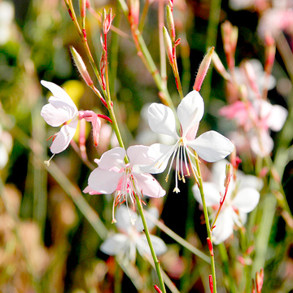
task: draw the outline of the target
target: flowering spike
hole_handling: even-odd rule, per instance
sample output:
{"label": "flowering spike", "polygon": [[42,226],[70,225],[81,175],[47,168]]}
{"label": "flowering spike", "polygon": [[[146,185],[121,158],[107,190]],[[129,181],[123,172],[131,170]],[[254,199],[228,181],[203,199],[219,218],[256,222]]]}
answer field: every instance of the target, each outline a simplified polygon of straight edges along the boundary
{"label": "flowering spike", "polygon": [[207,53],[203,59],[200,65],[195,81],[193,88],[195,90],[199,92],[201,88],[203,81],[206,75],[210,65],[214,51],[214,47],[210,47],[212,48],[209,48]]}
{"label": "flowering spike", "polygon": [[75,49],[74,47],[70,47],[70,50],[74,61],[77,67],[79,72],[84,80],[87,84],[87,85],[91,87],[93,84],[93,82],[87,70],[86,66],[81,57]]}

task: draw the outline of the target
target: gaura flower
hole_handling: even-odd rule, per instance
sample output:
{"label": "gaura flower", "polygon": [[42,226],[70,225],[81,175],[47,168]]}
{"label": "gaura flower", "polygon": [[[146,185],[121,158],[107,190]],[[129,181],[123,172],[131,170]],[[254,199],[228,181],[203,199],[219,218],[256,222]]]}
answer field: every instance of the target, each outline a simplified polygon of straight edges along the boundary
{"label": "gaura flower", "polygon": [[[228,187],[225,200],[214,227],[212,231],[213,241],[216,245],[226,240],[233,232],[234,225],[235,225],[241,228],[246,221],[247,213],[251,212],[258,204],[260,195],[259,191],[262,187],[262,181],[257,177],[250,175],[245,175],[239,171],[236,174],[236,181],[232,177]],[[215,216],[222,198],[225,192],[225,188],[224,184],[225,180],[225,172],[227,161],[223,160],[222,161],[215,163],[212,170],[212,178],[210,182],[203,182],[203,188],[205,197],[206,205],[213,208]],[[198,187],[196,184],[193,188],[193,192],[196,199],[201,205],[202,203],[200,192]]]}
{"label": "gaura flower", "polygon": [[269,133],[269,130],[277,131],[281,130],[287,118],[288,112],[285,108],[279,105],[273,105],[264,100],[256,99],[251,102],[246,102],[238,101],[230,105],[221,108],[219,114],[229,119],[234,120],[238,126],[242,127],[247,134],[251,149],[256,154],[262,157],[267,155],[273,150],[274,143]]}
{"label": "gaura flower", "polygon": [[130,163],[126,164],[124,159],[126,155],[126,152],[123,148],[119,147],[114,148],[106,152],[102,155],[100,160],[96,160],[98,167],[94,170],[91,173],[88,180],[88,187],[86,191],[92,194],[96,193],[107,194],[115,193],[115,198],[113,204],[113,222],[115,222],[114,211],[114,207],[120,203],[126,202],[127,205],[129,199],[133,206],[135,202],[135,194],[140,196],[145,195],[151,197],[161,197],[165,195],[165,191],[154,177],[141,169],[146,165],[149,165],[153,163],[153,159],[148,154],[149,147],[139,145],[132,146],[127,149],[127,155]]}
{"label": "gaura flower", "polygon": [[176,142],[172,145],[168,145],[156,143],[150,146],[149,154],[156,159],[156,163],[146,168],[150,173],[158,173],[163,172],[166,168],[170,157],[171,161],[166,180],[167,181],[173,163],[176,157],[176,170],[175,174],[176,178],[174,192],[179,192],[178,183],[178,178],[184,182],[185,169],[188,177],[190,175],[189,168],[189,163],[192,168],[196,168],[189,157],[195,157],[194,151],[204,160],[210,162],[214,162],[224,158],[232,152],[234,147],[230,140],[215,131],[208,131],[195,138],[198,129],[199,123],[202,118],[204,111],[204,103],[200,93],[194,90],[183,98],[177,109],[177,114],[180,125],[179,136],[176,129],[176,119],[171,109],[163,104],[154,103],[150,105],[148,112],[148,121],[151,129],[158,134],[164,134],[173,137]]}
{"label": "gaura flower", "polygon": [[[131,210],[128,210],[124,205],[118,208],[116,215],[117,219],[116,226],[121,233],[117,233],[113,235],[106,239],[101,246],[101,251],[106,254],[111,255],[119,256],[128,261],[135,261],[136,257],[136,249],[141,256],[147,255],[151,255],[150,251],[145,234],[142,233],[143,229],[141,218],[137,216],[137,214]],[[159,237],[152,235],[150,236],[156,255],[160,255],[166,252],[167,248],[165,244]],[[148,211],[158,219],[158,213],[157,209],[153,208]],[[153,222],[149,221],[148,220],[147,225],[150,231],[154,226]],[[135,218],[135,224],[130,220]]]}
{"label": "gaura flower", "polygon": [[49,103],[44,106],[41,111],[41,115],[48,124],[53,127],[58,127],[63,125],[58,133],[53,136],[53,142],[50,149],[53,154],[53,156],[63,151],[67,148],[73,137],[76,131],[78,123],[78,120],[83,119],[87,121],[92,123],[93,129],[93,133],[95,145],[97,145],[99,138],[99,133],[101,125],[99,117],[108,118],[104,116],[95,114],[93,111],[79,111],[69,96],[62,88],[55,84],[51,82],[43,81],[42,79],[41,84],[51,91],[52,95],[49,99]]}

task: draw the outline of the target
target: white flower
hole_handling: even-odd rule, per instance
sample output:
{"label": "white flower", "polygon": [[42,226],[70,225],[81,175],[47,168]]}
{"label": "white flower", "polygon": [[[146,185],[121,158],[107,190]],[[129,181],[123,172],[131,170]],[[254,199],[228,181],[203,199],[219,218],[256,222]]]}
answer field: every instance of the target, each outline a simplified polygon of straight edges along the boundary
{"label": "white flower", "polygon": [[232,152],[234,147],[230,140],[215,131],[209,131],[195,138],[198,129],[199,123],[202,118],[204,111],[204,103],[200,94],[196,91],[192,91],[186,96],[182,100],[177,109],[177,114],[180,124],[180,135],[177,134],[176,127],[176,120],[174,114],[170,108],[162,104],[154,103],[149,107],[148,115],[148,119],[150,127],[154,132],[170,136],[176,140],[174,145],[155,144],[151,145],[149,154],[153,157],[157,158],[156,163],[145,169],[152,173],[158,173],[163,172],[166,168],[170,157],[171,161],[166,181],[167,180],[173,163],[176,156],[176,170],[175,174],[176,178],[175,192],[179,192],[177,179],[185,181],[184,174],[189,175],[189,164],[194,168],[196,167],[191,164],[190,156],[194,156],[194,151],[204,160],[210,162],[214,162],[224,158]]}
{"label": "white flower", "polygon": [[[262,189],[262,181],[254,176],[250,175],[245,175],[239,171],[237,173],[237,180],[236,182],[232,179],[229,185],[224,203],[216,222],[215,227],[212,231],[213,240],[216,245],[226,240],[233,232],[234,225],[240,227],[245,223],[247,214],[253,210],[258,204],[260,195],[258,190]],[[203,188],[207,207],[213,207],[216,213],[223,195],[224,195],[225,191],[224,183],[225,179],[225,170],[227,162],[223,160],[213,165],[212,180],[209,182],[203,182]],[[196,199],[201,205],[202,203],[200,192],[196,184],[193,188],[193,192]]]}
{"label": "white flower", "polygon": [[148,147],[139,145],[128,147],[127,154],[130,162],[127,165],[124,160],[126,152],[123,148],[119,147],[114,148],[106,152],[102,155],[100,160],[97,160],[98,166],[95,170],[92,171],[89,177],[87,191],[93,193],[110,194],[115,191],[115,199],[113,205],[113,221],[115,221],[114,216],[114,206],[125,201],[128,205],[128,198],[134,206],[135,200],[134,193],[138,195],[146,195],[152,197],[161,197],[165,195],[165,191],[153,176],[143,171],[142,167],[153,163],[153,159],[148,156]]}
{"label": "white flower", "polygon": [[[123,233],[117,233],[107,238],[105,242],[101,246],[101,251],[106,254],[111,255],[119,256],[124,258],[124,260],[135,261],[136,257],[136,250],[138,250],[139,254],[143,256],[146,255],[150,255],[150,251],[145,234],[142,233],[143,229],[141,218],[137,216],[137,214],[123,206],[122,206],[117,209],[116,215],[117,219],[116,227]],[[160,255],[166,252],[167,248],[165,244],[158,236],[151,235],[150,236],[156,255]],[[148,211],[158,219],[158,213],[157,209],[153,208]],[[150,231],[154,226],[153,222],[150,221],[146,223]],[[133,218],[136,221],[133,225]]]}
{"label": "white flower", "polygon": [[12,23],[14,16],[14,7],[12,3],[7,1],[2,1],[4,2],[0,2],[0,45],[2,45],[6,43],[10,38],[11,33],[12,29]]}
{"label": "white flower", "polygon": [[75,134],[79,120],[84,119],[92,124],[95,145],[97,145],[101,124],[99,117],[108,118],[105,116],[96,114],[92,111],[79,111],[69,96],[62,88],[55,84],[51,82],[43,81],[42,79],[41,83],[43,86],[50,90],[53,95],[49,99],[49,103],[44,106],[41,111],[41,115],[48,124],[53,127],[58,127],[63,125],[58,133],[53,136],[53,141],[50,149],[53,154],[57,154],[63,151],[67,148]]}

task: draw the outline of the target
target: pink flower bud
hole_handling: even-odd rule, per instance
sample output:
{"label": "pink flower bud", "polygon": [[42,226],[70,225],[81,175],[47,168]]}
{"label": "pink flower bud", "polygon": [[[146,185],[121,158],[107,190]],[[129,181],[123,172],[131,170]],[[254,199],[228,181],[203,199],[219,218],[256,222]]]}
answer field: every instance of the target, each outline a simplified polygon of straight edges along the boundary
{"label": "pink flower bud", "polygon": [[111,27],[112,22],[114,18],[114,16],[112,14],[112,9],[110,9],[108,14],[107,14],[105,9],[104,8],[103,19],[104,17],[103,22],[103,32],[105,36],[109,31]]}
{"label": "pink flower bud", "polygon": [[257,271],[256,276],[256,287],[257,293],[261,293],[262,289],[264,276],[264,272],[262,268],[259,273]]}
{"label": "pink flower bud", "polygon": [[210,65],[214,51],[214,47],[210,47],[212,48],[209,48],[207,53],[203,59],[200,65],[195,81],[193,88],[195,90],[199,92],[201,88],[203,81],[206,75]]}
{"label": "pink flower bud", "polygon": [[159,293],[163,293],[162,292],[158,286],[156,285],[154,285],[154,289]]}
{"label": "pink flower bud", "polygon": [[268,75],[271,73],[275,58],[276,49],[275,42],[271,35],[267,34],[265,38],[265,63],[264,70]]}
{"label": "pink flower bud", "polygon": [[133,26],[133,25],[137,27],[139,23],[139,9],[140,5],[139,0],[129,0],[129,20],[131,25]]}
{"label": "pink flower bud", "polygon": [[230,75],[226,70],[217,53],[215,51],[212,57],[212,60],[215,67],[215,68],[224,79],[229,80],[231,79]]}
{"label": "pink flower bud", "polygon": [[84,80],[87,84],[88,86],[92,86],[93,84],[93,82],[82,59],[80,55],[77,52],[74,47],[70,47],[70,50],[74,61],[77,67],[79,72]]}
{"label": "pink flower bud", "polygon": [[213,246],[211,241],[209,237],[207,238],[207,242],[211,257],[212,256],[214,256],[213,250]]}
{"label": "pink flower bud", "polygon": [[209,282],[210,292],[213,293],[214,292],[213,287],[213,280],[212,275],[209,275]]}

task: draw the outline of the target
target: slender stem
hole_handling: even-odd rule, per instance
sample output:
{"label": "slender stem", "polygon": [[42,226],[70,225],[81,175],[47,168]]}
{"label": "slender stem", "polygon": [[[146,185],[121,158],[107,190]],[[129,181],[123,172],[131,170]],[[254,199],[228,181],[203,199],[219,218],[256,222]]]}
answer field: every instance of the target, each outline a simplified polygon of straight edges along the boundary
{"label": "slender stem", "polygon": [[162,292],[165,293],[166,293],[166,291],[163,279],[161,272],[160,265],[155,252],[154,249],[150,236],[150,234],[147,225],[142,206],[141,201],[136,192],[135,195],[135,196],[139,213],[141,217],[144,228],[144,230],[150,249],[152,257],[154,261],[155,266],[158,277]]}
{"label": "slender stem", "polygon": [[144,5],[142,13],[140,19],[139,26],[138,28],[140,32],[142,32],[144,27],[145,22],[149,8],[150,2],[150,0],[146,0]]}
{"label": "slender stem", "polygon": [[[197,158],[196,157],[195,162],[196,162],[197,176],[196,175],[192,166],[191,164],[191,170],[195,179],[197,180],[200,193],[202,201],[203,210],[205,219],[206,227],[208,237],[212,242],[212,237],[211,232],[209,219],[207,207],[205,201],[205,197],[203,188],[203,184],[201,174],[199,163],[199,159]],[[216,277],[215,264],[214,255],[210,250],[210,254],[211,266],[212,274],[214,293],[218,292],[217,291]]]}
{"label": "slender stem", "polygon": [[[151,56],[149,52],[142,36],[140,32],[137,28],[131,26],[131,30],[134,41],[139,55],[146,66],[148,70],[151,74],[158,88],[161,93],[160,97],[163,103],[167,105],[172,108],[175,112],[175,109],[172,101],[168,91],[164,84],[164,82]],[[129,10],[127,5],[124,0],[118,0],[122,10],[127,19],[128,17]]]}

